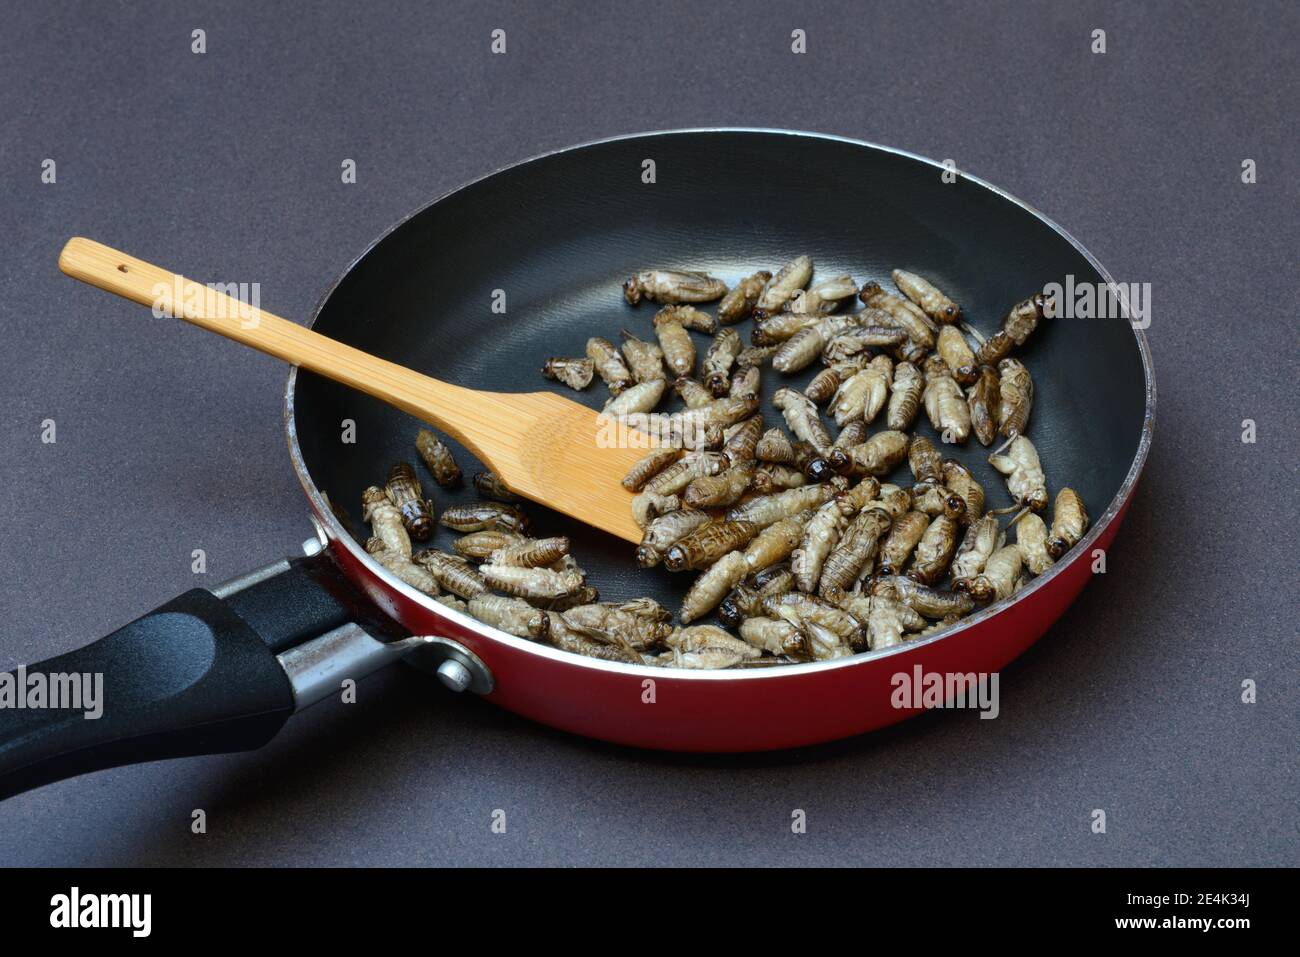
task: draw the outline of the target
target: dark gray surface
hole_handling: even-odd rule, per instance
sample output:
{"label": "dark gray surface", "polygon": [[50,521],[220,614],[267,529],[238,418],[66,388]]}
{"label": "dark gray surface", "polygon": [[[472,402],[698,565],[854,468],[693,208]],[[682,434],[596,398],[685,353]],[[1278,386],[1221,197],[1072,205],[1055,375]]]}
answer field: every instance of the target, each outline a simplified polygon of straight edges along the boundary
{"label": "dark gray surface", "polygon": [[[0,282],[7,375],[1,381],[0,668],[70,650],[193,584],[190,551],[205,548],[211,585],[292,550],[308,533],[304,506],[282,449],[280,364],[65,279],[54,266],[63,239],[83,233],[202,278],[261,282],[263,305],[288,316],[306,316],[334,276],[383,228],[432,196],[500,165],[569,143],[643,129],[721,124],[796,127],[854,136],[953,160],[1061,221],[1121,280],[1151,282],[1160,402],[1154,451],[1108,568],[1045,639],[1003,675],[1001,718],[935,713],[880,734],[796,753],[727,759],[636,753],[551,732],[398,669],[363,683],[359,705],[324,704],[299,717],[263,752],[112,770],[52,786],[0,804],[0,864],[799,864],[1300,864],[1296,809],[1295,459],[1296,159],[1290,115],[1297,82],[1295,5],[987,8],[961,3],[874,10],[851,4],[622,7],[594,16],[534,5],[394,8],[336,3],[296,17],[255,6],[34,5],[9,11],[0,45],[0,208],[6,239]],[[491,57],[487,34],[505,27],[510,52]],[[809,54],[789,53],[791,29],[808,30]],[[338,182],[342,158],[358,160],[357,185]],[[790,834],[791,808],[807,809],[808,834]],[[1089,53],[1092,29],[1106,28],[1109,54]],[[43,158],[58,161],[58,184],[39,183]],[[1089,833],[1091,809],[1107,810],[1107,834]],[[189,52],[193,28],[207,29],[208,54]],[[1244,678],[1259,683],[1259,704],[1239,702]],[[206,809],[208,834],[190,834],[192,809]],[[1239,182],[1245,157],[1260,167],[1256,186]],[[58,421],[57,444],[39,442],[44,418]],[[1242,419],[1258,423],[1258,443],[1240,443]],[[493,810],[506,810],[507,833],[490,832]]]}

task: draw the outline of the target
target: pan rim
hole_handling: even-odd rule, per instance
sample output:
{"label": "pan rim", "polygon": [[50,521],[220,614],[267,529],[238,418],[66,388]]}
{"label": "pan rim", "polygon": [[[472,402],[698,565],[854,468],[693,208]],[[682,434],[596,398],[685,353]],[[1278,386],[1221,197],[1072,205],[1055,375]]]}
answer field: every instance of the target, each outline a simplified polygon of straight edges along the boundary
{"label": "pan rim", "polygon": [[[438,602],[396,578],[366,552],[342,526],[308,472],[297,437],[294,398],[298,366],[292,366],[287,379],[284,412],[286,438],[293,467],[315,513],[326,526],[328,537],[339,543],[390,591],[396,592],[438,617],[449,619],[484,640],[505,645],[514,650],[575,667],[615,673],[629,677],[701,681],[751,681],[798,677],[816,672],[868,666],[877,661],[951,639],[990,619],[1048,584],[1074,561],[1060,561],[1013,596],[993,603],[948,629],[895,646],[828,661],[800,663],[757,669],[691,670],[612,662],[589,658],[508,634]],[[944,171],[950,168],[933,159],[910,151],[834,134],[773,128],[723,126],[644,131],[607,137],[540,153],[506,165],[446,191],[398,220],[369,243],[325,289],[306,324],[311,328],[340,284],[379,244],[412,219],[451,196],[506,171],[568,153],[621,141],[709,133],[740,133],[785,136],[836,142],[899,156]],[[1076,561],[1093,546],[1128,503],[1148,457],[1153,435],[1156,394],[1154,366],[1144,329],[1137,327],[1125,316],[1137,342],[1144,374],[1145,406],[1138,447],[1127,474],[1113,499],[1076,547]],[[960,176],[1026,211],[1061,236],[1111,285],[1115,281],[1108,271],[1074,236],[1035,207],[978,176],[957,169]]]}

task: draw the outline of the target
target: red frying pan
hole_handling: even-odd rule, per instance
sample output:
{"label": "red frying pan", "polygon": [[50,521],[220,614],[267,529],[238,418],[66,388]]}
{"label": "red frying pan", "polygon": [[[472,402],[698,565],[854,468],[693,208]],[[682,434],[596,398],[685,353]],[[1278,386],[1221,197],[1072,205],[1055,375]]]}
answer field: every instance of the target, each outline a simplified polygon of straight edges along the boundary
{"label": "red frying pan", "polygon": [[[945,630],[889,649],[832,661],[747,670],[696,671],[634,666],[585,658],[494,630],[405,586],[372,560],[327,504],[326,497],[359,515],[359,494],[398,459],[413,460],[413,418],[306,371],[290,372],[284,416],[291,463],[305,489],[317,533],[303,555],[210,591],[195,589],[84,649],[31,666],[12,677],[103,675],[103,716],[87,721],[79,710],[0,709],[0,796],[93,769],[158,758],[254,748],[269,740],[293,712],[337,691],[341,682],[402,659],[529,718],[583,735],[640,747],[706,752],[780,749],[854,735],[901,720],[918,711],[916,700],[898,700],[896,676],[995,673],[1041,636],[1086,585],[1119,528],[1150,447],[1156,389],[1147,340],[1128,318],[1057,318],[1042,325],[1020,354],[1035,376],[1036,396],[1030,428],[1053,493],[1066,483],[1082,495],[1093,522],[1084,540],[1024,589]],[[730,281],[807,252],[823,274],[885,280],[894,265],[924,274],[957,301],[976,330],[992,334],[1011,305],[1051,284],[1107,286],[1111,277],[1071,236],[1031,208],[984,182],[916,156],[856,141],[784,131],[706,130],[635,135],[567,149],[509,167],[444,196],[397,225],[362,254],[328,292],[311,325],[323,334],[449,382],[505,391],[543,388],[537,369],[545,356],[582,354],[587,336],[648,327],[651,312],[622,304],[619,285],[627,275],[651,265],[703,269]],[[675,608],[688,583],[661,570],[638,570],[626,543],[538,508],[532,513],[539,533],[563,532],[605,599],[650,595]],[[976,446],[955,453],[974,468],[995,506],[1005,488]],[[472,491],[448,494],[428,483],[439,509],[472,497]],[[765,370],[767,398],[781,384],[803,385]],[[598,407],[604,395],[594,388],[577,398]],[[655,161],[655,183],[641,180],[646,159]],[[344,420],[350,420],[355,442],[339,441]],[[504,292],[505,314],[489,308]]]}

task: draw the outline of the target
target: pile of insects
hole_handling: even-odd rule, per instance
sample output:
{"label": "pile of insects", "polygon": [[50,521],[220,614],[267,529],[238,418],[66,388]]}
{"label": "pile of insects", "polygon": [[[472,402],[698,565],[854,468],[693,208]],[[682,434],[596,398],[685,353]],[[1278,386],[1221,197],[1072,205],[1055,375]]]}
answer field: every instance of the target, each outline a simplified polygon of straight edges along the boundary
{"label": "pile of insects", "polygon": [[[873,280],[860,287],[848,275],[814,280],[812,259],[801,255],[775,272],[758,271],[731,287],[702,272],[646,270],[623,285],[626,303],[659,305],[644,339],[624,329],[620,347],[602,336],[588,339],[585,356],[549,358],[542,374],[578,391],[600,378],[611,393],[603,414],[654,434],[658,442],[624,479],[643,538],[635,553],[640,568],[698,573],[676,615],[649,597],[603,603],[562,537],[532,538],[518,499],[490,472],[473,476],[482,502],[445,509],[437,522],[462,534],[447,552],[411,547],[433,534],[434,516],[411,464],[395,464],[385,486],[366,489],[362,506],[374,534],[365,547],[379,562],[412,587],[503,631],[604,660],[701,669],[757,667],[837,658],[890,647],[950,626],[991,602],[1011,596],[1080,541],[1089,525],[1084,502],[1069,486],[1056,492],[1050,528],[1040,515],[1050,504],[1045,473],[1027,431],[1035,390],[1029,368],[1012,354],[1051,313],[1041,294],[1016,304],[987,340],[966,321],[959,306],[923,276],[894,269],[895,294]],[[922,409],[944,446],[964,446],[973,433],[1005,481],[1011,504],[986,510],[985,492],[969,468],[912,429]],[[786,377],[822,363],[804,389],[779,388],[772,401],[786,428],[765,428],[759,382],[765,366]],[[420,431],[415,446],[437,482],[447,487],[462,481],[451,452],[430,431]],[[906,486],[881,481],[905,462],[912,475]],[[669,393],[679,396],[685,408],[669,414],[655,411]],[[701,361],[692,331],[711,336]],[[753,321],[748,347],[735,326]],[[719,624],[696,624],[715,609]],[[822,414],[838,427],[833,438]],[[699,306],[717,302],[713,316]]]}

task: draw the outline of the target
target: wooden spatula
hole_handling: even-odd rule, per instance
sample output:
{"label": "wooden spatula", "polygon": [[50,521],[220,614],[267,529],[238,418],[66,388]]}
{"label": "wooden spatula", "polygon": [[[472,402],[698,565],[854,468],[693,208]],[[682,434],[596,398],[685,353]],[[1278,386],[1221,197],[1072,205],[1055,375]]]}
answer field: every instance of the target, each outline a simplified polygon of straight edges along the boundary
{"label": "wooden spatula", "polygon": [[169,313],[203,328],[368,393],[443,430],[460,442],[516,493],[629,541],[640,541],[641,530],[631,517],[631,495],[620,486],[621,479],[651,445],[641,434],[622,429],[619,440],[611,441],[612,431],[593,410],[552,392],[508,393],[478,391],[442,382],[376,357],[94,241],[79,237],[69,240],[59,258],[60,269],[69,276],[144,305],[158,306],[163,289],[173,305]]}

